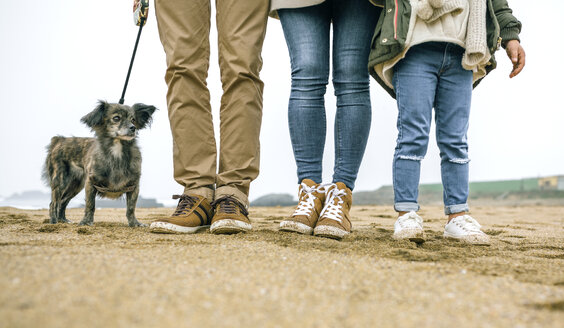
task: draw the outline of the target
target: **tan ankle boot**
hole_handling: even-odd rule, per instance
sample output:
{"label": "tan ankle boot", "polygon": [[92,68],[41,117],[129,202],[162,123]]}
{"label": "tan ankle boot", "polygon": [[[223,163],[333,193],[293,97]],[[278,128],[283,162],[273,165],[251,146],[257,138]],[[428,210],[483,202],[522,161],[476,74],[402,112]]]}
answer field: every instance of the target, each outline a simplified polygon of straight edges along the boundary
{"label": "tan ankle boot", "polygon": [[345,236],[351,232],[352,225],[351,225],[349,212],[352,205],[352,192],[343,182],[338,182],[328,187],[326,194],[326,201],[317,223],[314,229],[314,235],[317,236],[326,237],[340,240]]}
{"label": "tan ankle boot", "polygon": [[322,186],[309,179],[304,179],[299,187],[299,195],[298,204],[293,214],[288,218],[282,221],[279,228],[282,231],[287,231],[305,234],[312,234],[324,205],[325,197],[325,191]]}

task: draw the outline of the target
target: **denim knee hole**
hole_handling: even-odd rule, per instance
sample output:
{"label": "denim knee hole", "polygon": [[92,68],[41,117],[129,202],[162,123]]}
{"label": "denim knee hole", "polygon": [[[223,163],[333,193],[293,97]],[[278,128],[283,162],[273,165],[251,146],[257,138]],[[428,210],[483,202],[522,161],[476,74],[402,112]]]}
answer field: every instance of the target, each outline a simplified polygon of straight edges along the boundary
{"label": "denim knee hole", "polygon": [[423,156],[405,155],[402,155],[398,156],[398,159],[406,160],[419,161],[419,162],[423,160],[424,158]]}

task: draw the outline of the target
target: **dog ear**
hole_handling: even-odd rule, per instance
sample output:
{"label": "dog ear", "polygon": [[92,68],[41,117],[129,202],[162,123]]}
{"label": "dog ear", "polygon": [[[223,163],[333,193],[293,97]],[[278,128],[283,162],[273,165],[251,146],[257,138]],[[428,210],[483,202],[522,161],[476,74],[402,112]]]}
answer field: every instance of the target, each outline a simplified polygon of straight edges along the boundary
{"label": "dog ear", "polygon": [[99,104],[98,105],[93,111],[81,118],[81,122],[92,128],[102,125],[103,124],[106,108],[110,105],[105,101],[99,100]]}
{"label": "dog ear", "polygon": [[142,129],[146,127],[146,125],[151,123],[152,121],[152,115],[157,108],[153,106],[140,103],[137,103],[132,106],[133,110],[134,108],[136,122],[136,126],[138,129]]}

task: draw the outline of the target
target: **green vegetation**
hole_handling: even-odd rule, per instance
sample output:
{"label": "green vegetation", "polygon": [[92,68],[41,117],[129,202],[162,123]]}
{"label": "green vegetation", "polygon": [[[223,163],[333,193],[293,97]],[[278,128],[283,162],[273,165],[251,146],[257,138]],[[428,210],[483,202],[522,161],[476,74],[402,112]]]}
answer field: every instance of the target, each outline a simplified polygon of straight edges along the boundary
{"label": "green vegetation", "polygon": [[[508,200],[519,202],[523,200],[555,200],[559,203],[564,203],[564,190],[540,190],[537,178],[526,178],[528,179],[496,181],[471,182],[469,186],[470,192],[470,200],[473,202],[479,200],[495,200],[497,201]],[[353,202],[357,205],[391,205],[394,201],[393,190],[392,186],[388,185],[372,191],[358,191],[353,193]],[[443,191],[442,184],[423,184],[419,186],[419,203],[424,204],[442,204]],[[251,203],[252,206],[291,206],[297,204],[292,195],[286,194],[271,194],[259,198]]]}

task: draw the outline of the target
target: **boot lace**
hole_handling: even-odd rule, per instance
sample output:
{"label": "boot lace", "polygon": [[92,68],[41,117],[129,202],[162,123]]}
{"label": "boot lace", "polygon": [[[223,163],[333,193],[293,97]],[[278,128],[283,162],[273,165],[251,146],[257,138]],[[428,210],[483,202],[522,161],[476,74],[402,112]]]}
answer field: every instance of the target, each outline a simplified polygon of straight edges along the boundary
{"label": "boot lace", "polygon": [[319,217],[328,218],[337,221],[342,224],[342,204],[344,203],[343,196],[346,196],[346,190],[342,189],[339,189],[335,186],[334,188],[330,189],[327,196],[327,200],[323,209]]}
{"label": "boot lace", "polygon": [[315,205],[314,201],[318,198],[312,193],[319,191],[318,187],[314,186],[310,187],[302,182],[301,184],[301,188],[300,192],[298,205],[295,211],[292,216],[296,216],[303,215],[309,216]]}
{"label": "boot lace", "polygon": [[173,194],[172,199],[179,199],[179,202],[175,211],[172,215],[173,216],[178,216],[187,214],[187,211],[191,210],[192,208],[196,203],[198,199],[195,197],[183,194],[184,195],[174,195]]}
{"label": "boot lace", "polygon": [[248,216],[248,210],[238,201],[233,197],[228,195],[215,200],[210,205],[215,208],[218,207],[220,212],[231,214],[237,214],[237,207],[240,211],[240,212],[246,216]]}

